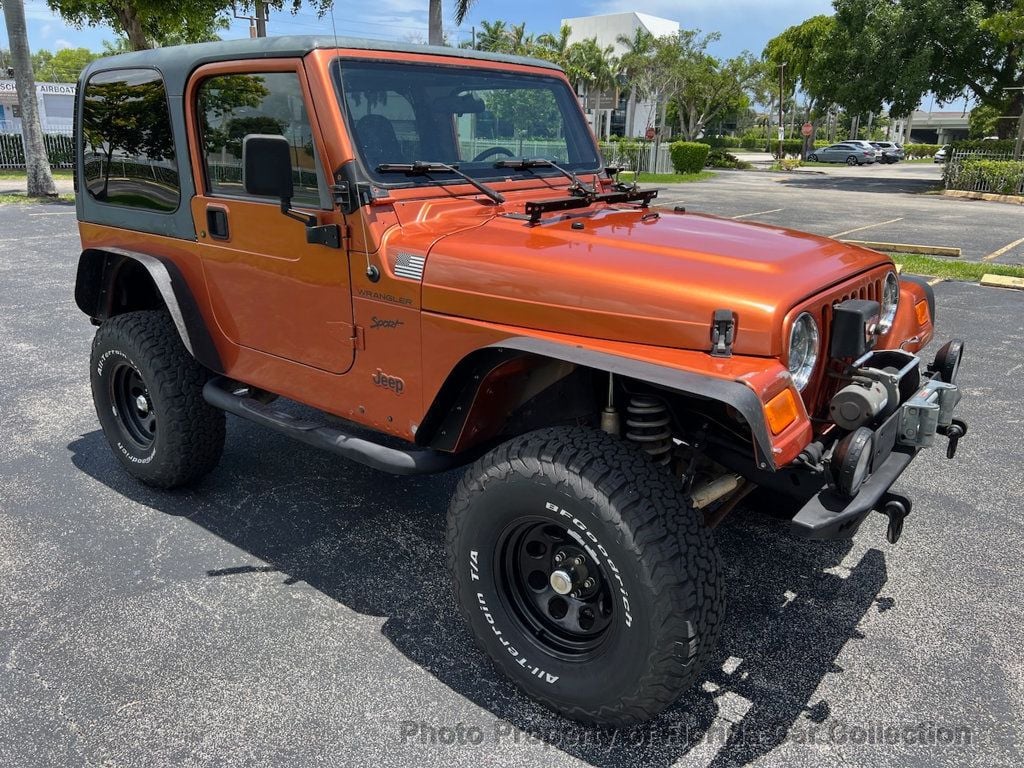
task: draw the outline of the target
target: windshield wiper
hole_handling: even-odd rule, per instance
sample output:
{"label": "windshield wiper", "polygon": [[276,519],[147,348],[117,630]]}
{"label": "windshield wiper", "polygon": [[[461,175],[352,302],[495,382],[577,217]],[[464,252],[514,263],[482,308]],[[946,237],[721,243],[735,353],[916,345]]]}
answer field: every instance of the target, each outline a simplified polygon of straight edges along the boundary
{"label": "windshield wiper", "polygon": [[569,194],[576,194],[582,196],[598,195],[597,189],[584,184],[580,178],[570,170],[564,168],[545,158],[522,158],[517,159],[502,160],[495,163],[495,167],[515,169],[530,169],[540,167],[550,167],[572,181]]}
{"label": "windshield wiper", "polygon": [[505,203],[505,198],[502,194],[459,170],[457,166],[452,165],[441,162],[415,161],[411,163],[387,163],[378,165],[376,170],[380,173],[404,173],[408,175],[425,175],[441,172],[451,173],[463,179],[489,198],[496,204]]}

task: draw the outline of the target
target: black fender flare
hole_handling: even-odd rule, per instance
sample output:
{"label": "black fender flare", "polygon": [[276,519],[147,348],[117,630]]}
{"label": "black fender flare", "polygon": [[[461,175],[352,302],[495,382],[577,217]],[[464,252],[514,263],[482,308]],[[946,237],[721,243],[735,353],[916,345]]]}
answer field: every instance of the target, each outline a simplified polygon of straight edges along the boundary
{"label": "black fender flare", "polygon": [[[416,436],[418,442],[430,440],[444,420],[450,425],[460,399],[475,394],[484,379],[482,375],[469,387],[459,384],[475,374],[484,374],[499,363],[519,355],[528,354],[573,364],[638,380],[681,394],[723,403],[735,409],[749,425],[756,450],[754,466],[772,472],[778,468],[773,456],[772,445],[761,402],[753,390],[741,382],[719,379],[578,346],[529,337],[521,336],[506,339],[475,351],[456,366],[430,408]],[[464,408],[460,411],[464,419],[466,414]]]}
{"label": "black fender flare", "polygon": [[85,249],[80,256],[76,278],[75,301],[80,310],[94,320],[102,322],[114,315],[112,290],[121,268],[128,262],[134,262],[145,269],[171,317],[187,351],[203,365],[215,372],[223,373],[223,366],[218,352],[193,294],[179,268],[172,262],[147,254],[114,247],[99,249]]}

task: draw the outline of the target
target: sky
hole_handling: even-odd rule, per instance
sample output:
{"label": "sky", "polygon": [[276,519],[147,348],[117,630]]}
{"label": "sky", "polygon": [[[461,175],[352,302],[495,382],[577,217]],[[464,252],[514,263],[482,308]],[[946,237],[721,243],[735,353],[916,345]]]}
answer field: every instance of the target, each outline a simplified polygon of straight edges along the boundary
{"label": "sky", "polygon": [[[557,31],[561,18],[628,11],[637,11],[678,21],[683,28],[720,32],[723,38],[711,48],[718,56],[732,56],[744,50],[759,54],[768,40],[786,28],[816,14],[831,12],[831,0],[561,0],[520,0],[514,3],[503,3],[492,0],[477,0],[471,14],[461,28],[456,29],[451,16],[454,0],[445,0],[445,23],[456,42],[469,39],[471,27],[481,21],[501,19],[514,24],[526,22],[528,31],[536,33]],[[333,23],[338,35],[398,40],[426,41],[428,0],[374,0],[368,4],[336,0]],[[43,0],[25,0],[31,50],[79,47],[101,50],[103,40],[113,40],[115,32],[105,27],[76,29],[66,24],[48,8]],[[296,16],[286,12],[272,13],[268,28],[269,34],[320,34],[333,32],[331,15],[320,19],[306,7]],[[225,39],[249,36],[248,21],[237,21],[221,35]],[[6,30],[0,23],[0,48],[7,48]]]}

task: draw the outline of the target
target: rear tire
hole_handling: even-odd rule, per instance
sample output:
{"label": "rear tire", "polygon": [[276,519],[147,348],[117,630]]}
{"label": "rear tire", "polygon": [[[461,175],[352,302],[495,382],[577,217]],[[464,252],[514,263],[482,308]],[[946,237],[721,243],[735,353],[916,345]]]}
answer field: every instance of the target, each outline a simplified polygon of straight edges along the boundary
{"label": "rear tire", "polygon": [[489,452],[466,472],[453,497],[448,516],[449,564],[460,608],[481,646],[508,677],[531,696],[568,717],[588,723],[622,726],[652,719],[698,680],[717,639],[724,613],[720,557],[709,532],[684,498],[677,481],[634,447],[603,432],[578,428],[549,428],[518,437]]}
{"label": "rear tire", "polygon": [[130,474],[148,485],[166,489],[187,485],[211,471],[220,459],[225,437],[225,414],[207,404],[202,396],[202,389],[210,374],[187,351],[169,314],[162,311],[141,311],[122,314],[104,322],[95,333],[91,357],[91,386],[98,418],[111,449]]}
{"label": "rear tire", "polygon": [[860,165],[856,157],[851,155],[847,158],[846,162],[848,166]]}

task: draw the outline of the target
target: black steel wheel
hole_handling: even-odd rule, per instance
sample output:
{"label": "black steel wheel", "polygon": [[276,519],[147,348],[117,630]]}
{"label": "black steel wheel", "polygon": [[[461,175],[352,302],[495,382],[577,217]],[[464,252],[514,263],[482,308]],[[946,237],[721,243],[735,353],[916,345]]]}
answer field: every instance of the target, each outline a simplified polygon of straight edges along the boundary
{"label": "black steel wheel", "polygon": [[724,613],[719,557],[709,531],[685,500],[679,482],[631,444],[600,431],[569,427],[545,429],[517,437],[491,451],[467,470],[452,499],[448,517],[449,565],[461,610],[480,645],[502,671],[531,696],[567,716],[590,724],[627,725],[650,719],[672,703],[680,692],[697,682],[715,644]]}
{"label": "black steel wheel", "polygon": [[614,606],[609,575],[599,561],[592,557],[570,534],[568,529],[543,518],[529,518],[508,527],[499,538],[497,556],[500,560],[500,582],[503,598],[533,635],[552,655],[571,660],[581,660],[594,655],[600,648],[613,618]]}
{"label": "black steel wheel", "polygon": [[109,378],[109,396],[114,406],[114,414],[123,436],[132,442],[141,451],[149,451],[156,437],[157,422],[155,410],[148,389],[139,372],[131,362],[123,358],[114,362],[112,371]]}

